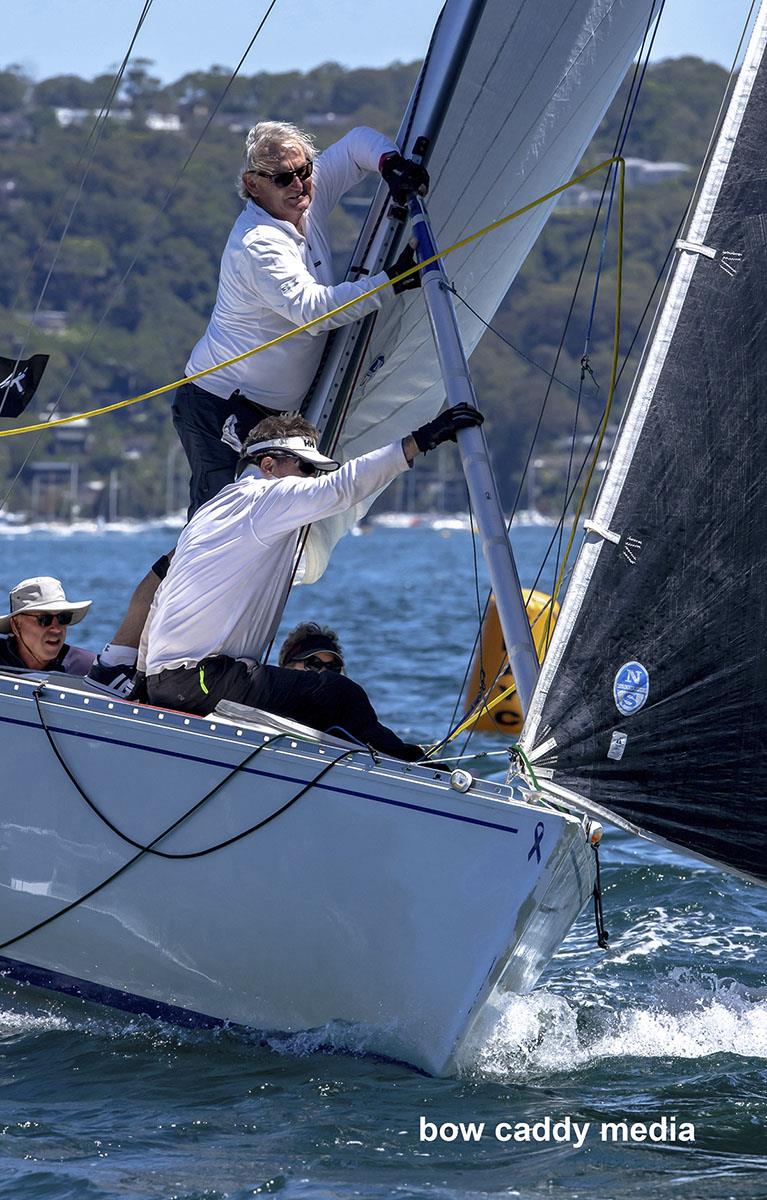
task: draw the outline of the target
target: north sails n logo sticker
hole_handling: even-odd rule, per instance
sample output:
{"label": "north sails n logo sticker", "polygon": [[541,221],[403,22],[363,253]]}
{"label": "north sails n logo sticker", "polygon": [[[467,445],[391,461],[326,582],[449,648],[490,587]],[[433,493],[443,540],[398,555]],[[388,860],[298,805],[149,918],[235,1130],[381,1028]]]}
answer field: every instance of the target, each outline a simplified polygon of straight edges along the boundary
{"label": "north sails n logo sticker", "polygon": [[623,665],[618,671],[615,677],[613,691],[616,706],[621,714],[629,716],[639,711],[647,701],[649,693],[649,676],[647,671],[640,662],[632,661]]}

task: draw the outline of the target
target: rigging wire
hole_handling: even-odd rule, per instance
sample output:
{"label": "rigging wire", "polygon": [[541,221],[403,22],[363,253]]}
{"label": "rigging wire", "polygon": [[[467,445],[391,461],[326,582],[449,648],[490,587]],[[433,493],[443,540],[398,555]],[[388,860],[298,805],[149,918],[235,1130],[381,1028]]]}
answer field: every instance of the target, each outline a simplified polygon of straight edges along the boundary
{"label": "rigging wire", "polygon": [[[26,327],[21,347],[17,353],[17,360],[23,360],[35,319],[40,309],[80,200],[114,101],[124,76],[137,39],[154,0],[145,0],[143,8],[122,61],[112,81],[107,95],[92,125],[73,171],[76,178],[84,161],[85,163],[78,185],[37,300]],[[9,314],[11,318],[15,315],[25,286],[34,269],[65,203],[66,191],[61,189],[47,226],[17,289]],[[10,388],[10,383],[0,399],[0,417]]]}
{"label": "rigging wire", "polygon": [[[153,217],[137,242],[134,254],[113,289],[104,311],[88,338],[50,411],[47,421],[41,424],[40,429],[60,423],[52,420],[65,394],[116,301],[121,290],[150,239],[154,230],[211,126],[214,119],[278,1],[270,0],[263,16],[200,131]],[[42,432],[34,440],[0,502],[0,508],[5,506],[31,456],[39,443]],[[153,394],[171,390],[178,383],[156,390]],[[124,406],[124,401],[101,411],[108,411]],[[0,431],[0,437],[4,434],[23,431]],[[146,0],[148,6],[154,0]]]}
{"label": "rigging wire", "polygon": [[[575,449],[583,381],[589,366],[589,352],[607,243],[607,238],[619,169],[617,164],[605,180],[600,203],[601,208],[607,186],[612,179],[604,224],[581,360],[581,374],[569,456],[564,496],[567,496]],[[618,156],[622,155],[641,89],[665,4],[665,0],[661,0],[656,14],[654,14],[655,0],[652,6],[623,113],[615,149]],[[572,527],[562,562],[562,578],[567,568],[567,560],[574,541],[578,520],[585,502],[591,478],[590,472],[581,502],[573,518]],[[565,506],[557,547],[554,572],[556,582],[554,593],[555,600],[561,585],[560,572],[560,559],[567,508]],[[623,211],[623,195],[621,195],[621,230],[618,243],[619,271],[622,265],[623,240],[622,235]],[[550,641],[552,629],[553,602],[549,609],[546,636],[546,644]],[[613,370],[613,381],[609,395],[608,404],[612,402],[617,376]],[[644,48],[653,19],[655,24],[645,53]],[[599,439],[600,447],[610,413],[604,416],[604,429]],[[616,339],[620,336],[617,326]]]}
{"label": "rigging wire", "polygon": [[[558,363],[563,351],[566,337],[585,272],[586,266],[601,214],[609,179],[604,182],[597,208],[584,252],[560,339],[555,355],[551,376],[555,375]],[[638,77],[639,63],[641,62],[648,35],[653,23],[656,19],[655,0],[653,1],[644,34],[615,141],[613,150],[612,161],[614,161],[620,146],[624,145],[630,127],[629,116],[633,117],[635,106],[630,103],[632,94]],[[535,429],[512,508],[512,519],[516,512],[549,399],[551,388],[550,383],[545,392]],[[644,78],[643,73],[639,79],[640,85]]]}
{"label": "rigging wire", "polygon": [[[494,678],[485,691],[484,696],[480,695],[474,701],[458,726],[452,727],[458,708],[458,702],[454,707],[450,731],[432,750],[432,754],[452,740],[472,724],[476,724],[485,709],[488,712],[517,690],[515,683],[488,704],[486,702],[504,671],[507,662],[503,659],[499,664]],[[560,516],[539,566],[538,571],[530,589],[531,593],[538,588],[544,570],[564,520],[564,516]],[[575,495],[581,478],[589,460],[599,432],[598,426],[592,434],[589,446],[586,450],[568,497],[568,507]],[[459,700],[465,689],[471,667],[473,650],[459,690]],[[544,617],[554,602],[553,594],[535,619],[535,624]],[[543,646],[548,649],[548,639]],[[474,649],[477,644],[475,639]]]}
{"label": "rigging wire", "polygon": [[687,223],[696,196],[715,145],[725,109],[728,104],[738,62],[755,9],[760,0],[751,0],[751,4],[743,25],[738,43],[733,56],[725,88],[697,178],[670,244],[662,265],[658,273],[621,366],[618,377],[620,379],[633,351],[659,286],[664,277],[678,240]]}
{"label": "rigging wire", "polygon": [[[752,0],[730,67],[727,81],[695,186],[692,190],[649,294],[618,372],[616,383],[621,379],[641,333],[659,287],[664,279],[678,239],[686,225],[703,175],[715,144],[718,132],[729,97],[738,61],[758,0]],[[594,431],[571,490],[566,497],[562,512],[541,562],[531,591],[537,589],[547,561],[562,528],[570,505],[595,443],[602,418]],[[463,719],[464,724],[470,720],[477,709],[486,708],[488,712],[516,689],[511,688],[487,705],[482,705],[483,697],[479,695]],[[486,328],[514,349],[493,326],[482,318],[455,289],[451,288],[454,295],[463,303],[484,323]],[[459,699],[465,689],[477,644],[475,640],[459,691]],[[502,673],[503,664],[501,664],[493,681],[485,693],[485,698],[491,693]],[[437,746],[443,745],[463,729],[460,725],[449,733]],[[540,620],[544,612],[553,609],[553,597],[535,620]],[[458,701],[454,708],[450,723],[452,728],[458,710]],[[527,463],[524,469],[515,507],[523,484],[527,468]],[[539,414],[539,421],[532,440],[534,446],[542,414]],[[531,459],[533,446],[531,446],[527,462]],[[473,719],[478,720],[479,714]]]}
{"label": "rigging wire", "polygon": [[[604,182],[598,206],[585,248],[570,304],[555,357],[549,380],[540,409],[507,526],[509,531],[520,500],[526,478],[540,431],[554,381],[560,382],[556,375],[557,366],[563,350],[566,337],[585,270],[586,265],[599,220],[610,176]],[[665,5],[665,0],[661,0],[656,11],[656,0],[653,0],[635,66],[615,141],[613,162],[618,158],[627,138],[641,88],[662,12]],[[451,721],[452,726],[460,699],[467,682],[472,660],[482,633],[480,625],[465,671],[458,700]],[[596,299],[597,277],[588,332],[590,333]],[[615,186],[615,174],[613,174],[613,181],[607,217],[609,220],[609,213]],[[582,364],[581,377],[578,393],[578,404],[579,406],[584,373]],[[547,647],[551,634],[550,627],[546,635],[545,644]],[[561,529],[563,528],[567,507],[563,509]],[[445,741],[456,735],[454,729],[446,736]],[[613,390],[618,377],[613,371]],[[488,594],[485,610],[486,614],[490,599],[490,594]],[[605,242],[607,225],[605,222],[605,234],[603,238],[603,251]],[[545,558],[538,573],[539,578],[546,560]],[[562,569],[563,575],[566,568],[566,559]],[[555,576],[559,574],[558,560]],[[571,547],[573,538],[571,538],[567,548]],[[568,478],[572,468],[568,467]],[[602,254],[599,266],[601,272]],[[581,503],[585,503],[585,494]]]}
{"label": "rigging wire", "polygon": [[[445,283],[445,289],[457,299],[484,325],[485,329],[494,334],[502,343],[508,347],[527,363],[544,374],[546,377],[576,395],[578,390],[564,380],[554,375],[542,364],[531,358],[527,355],[489,322],[484,319],[481,315],[458,291],[453,283]],[[597,391],[599,386],[592,374]]]}

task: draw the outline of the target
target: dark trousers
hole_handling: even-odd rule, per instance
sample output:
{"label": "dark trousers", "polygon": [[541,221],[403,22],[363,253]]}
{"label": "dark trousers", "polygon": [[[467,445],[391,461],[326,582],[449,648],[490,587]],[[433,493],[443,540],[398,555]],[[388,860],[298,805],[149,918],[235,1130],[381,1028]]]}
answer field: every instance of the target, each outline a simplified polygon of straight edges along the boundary
{"label": "dark trousers", "polygon": [[221,441],[222,427],[231,414],[236,416],[236,431],[241,441],[265,416],[274,415],[274,411],[244,399],[236,392],[226,400],[207,392],[194,383],[186,382],[176,390],[172,403],[173,423],[191,467],[189,519],[206,500],[212,498],[234,479],[238,456],[234,450]]}
{"label": "dark trousers", "polygon": [[422,747],[403,741],[392,731],[380,723],[364,689],[345,676],[329,671],[317,672],[247,664],[222,655],[203,660],[195,668],[179,668],[162,672],[146,681],[151,704],[202,715],[211,713],[219,701],[225,699],[257,708],[301,723],[312,728],[363,743],[393,757],[413,761],[423,756]]}

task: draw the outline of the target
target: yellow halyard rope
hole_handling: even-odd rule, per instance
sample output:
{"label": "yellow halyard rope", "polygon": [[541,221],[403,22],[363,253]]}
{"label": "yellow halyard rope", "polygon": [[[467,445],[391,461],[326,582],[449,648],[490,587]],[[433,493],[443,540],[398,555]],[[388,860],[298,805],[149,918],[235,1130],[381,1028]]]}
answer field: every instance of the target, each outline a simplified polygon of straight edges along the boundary
{"label": "yellow halyard rope", "polygon": [[[267,342],[204,370],[133,397],[89,411],[19,428],[0,430],[0,438],[18,436],[41,430],[51,429],[70,423],[106,414],[145,401],[174,390],[186,382],[194,382],[225,367],[235,364],[275,346],[345,311],[364,300],[386,289],[435,262],[485,236],[560,194],[617,161],[621,171],[620,214],[622,246],[623,198],[623,158],[613,157],[600,163],[519,209],[456,242],[447,248],[420,262],[402,273],[328,312]],[[612,398],[617,370],[618,348],[616,335],[609,404]]]}

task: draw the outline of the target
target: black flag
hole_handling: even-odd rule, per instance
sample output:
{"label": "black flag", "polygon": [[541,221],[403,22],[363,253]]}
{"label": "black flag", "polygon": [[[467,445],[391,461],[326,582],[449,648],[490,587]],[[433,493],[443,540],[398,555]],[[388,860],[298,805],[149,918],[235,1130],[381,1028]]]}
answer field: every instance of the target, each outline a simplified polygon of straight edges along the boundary
{"label": "black flag", "polygon": [[49,356],[44,354],[36,354],[24,360],[0,357],[0,418],[18,417],[31,401],[44,372]]}

